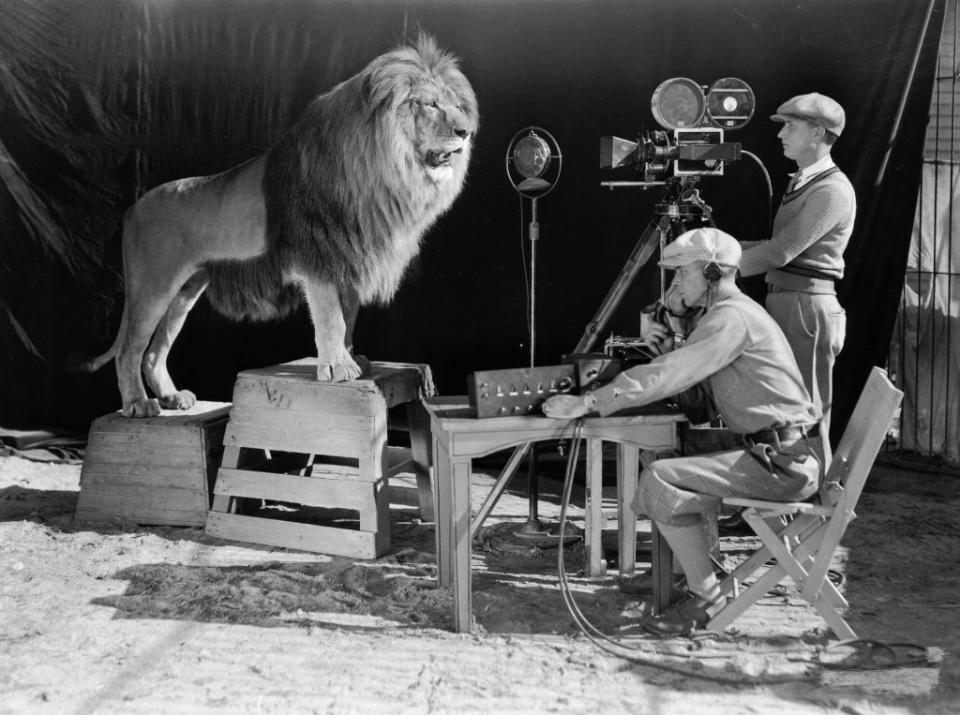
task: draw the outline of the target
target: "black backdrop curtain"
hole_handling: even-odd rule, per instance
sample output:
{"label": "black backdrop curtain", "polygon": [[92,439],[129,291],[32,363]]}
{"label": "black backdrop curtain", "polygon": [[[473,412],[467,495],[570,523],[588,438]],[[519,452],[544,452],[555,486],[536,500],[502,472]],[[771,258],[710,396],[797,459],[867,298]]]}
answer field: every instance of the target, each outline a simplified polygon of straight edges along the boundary
{"label": "black backdrop curtain", "polygon": [[[553,364],[576,344],[653,213],[657,191],[601,189],[598,149],[600,135],[634,136],[652,123],[649,97],[664,79],[685,75],[704,85],[730,75],[747,80],[757,96],[757,114],[745,128],[726,136],[762,158],[772,175],[776,203],[793,167],[782,155],[770,114],[787,97],[815,90],[843,103],[849,123],[833,154],[856,186],[860,210],[840,296],[850,315],[848,344],[837,367],[837,416],[841,426],[871,364],[883,364],[899,296],[917,186],[944,1],[860,0],[754,0],[440,1],[213,0],[0,0],[0,423],[84,427],[93,417],[120,406],[112,367],[91,376],[71,376],[58,367],[72,350],[98,353],[111,344],[120,313],[119,223],[124,211],[144,190],[172,178],[218,172],[266,149],[312,97],[363,67],[371,58],[424,30],[457,55],[478,96],[482,119],[466,190],[433,230],[392,306],[362,310],[356,334],[357,350],[373,359],[429,362],[443,394],[464,393],[470,371],[527,365],[525,226],[529,211],[507,182],[503,162],[507,142],[520,127],[544,126],[559,140],[565,161],[558,188],[539,202],[537,363]],[[312,354],[312,330],[305,310],[276,325],[233,325],[199,302],[170,358],[173,378],[205,399],[227,400],[237,371]],[[768,229],[767,188],[759,166],[745,159],[699,184],[719,226],[743,239],[764,238]],[[650,266],[639,276],[610,328],[635,335],[637,309],[657,295],[656,271]],[[762,284],[747,281],[748,292],[762,300]]]}

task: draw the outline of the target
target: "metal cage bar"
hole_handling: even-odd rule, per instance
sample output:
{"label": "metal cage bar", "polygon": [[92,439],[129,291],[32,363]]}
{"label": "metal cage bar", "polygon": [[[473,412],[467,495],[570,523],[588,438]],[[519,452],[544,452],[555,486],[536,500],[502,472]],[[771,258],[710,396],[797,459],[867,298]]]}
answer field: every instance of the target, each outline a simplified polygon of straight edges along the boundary
{"label": "metal cage bar", "polygon": [[894,380],[906,395],[897,422],[891,430],[884,457],[895,462],[919,462],[930,468],[960,469],[960,325],[953,325],[960,317],[960,283],[955,281],[960,260],[954,238],[954,221],[960,218],[960,211],[954,211],[960,171],[960,120],[957,95],[960,90],[960,25],[959,0],[947,0],[923,159],[923,171],[898,318],[887,365]]}

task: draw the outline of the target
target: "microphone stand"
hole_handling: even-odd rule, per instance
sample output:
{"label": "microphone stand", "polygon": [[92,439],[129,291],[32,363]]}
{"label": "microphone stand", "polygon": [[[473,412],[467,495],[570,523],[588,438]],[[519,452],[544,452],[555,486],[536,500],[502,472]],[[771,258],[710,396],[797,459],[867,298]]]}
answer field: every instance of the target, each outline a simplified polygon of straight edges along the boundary
{"label": "microphone stand", "polygon": [[[529,446],[527,459],[528,465],[528,519],[520,528],[519,536],[525,540],[551,537],[550,530],[540,521],[538,513],[539,491],[538,454],[538,444],[532,441]],[[537,219],[537,197],[531,197],[531,220],[528,227],[530,246],[529,324],[529,367],[535,367],[536,326],[536,261],[537,243],[539,239],[539,225]]]}
{"label": "microphone stand", "polygon": [[[545,130],[535,127],[529,127],[518,132],[508,146],[506,162],[508,178],[521,195],[531,199],[531,219],[528,226],[528,236],[530,244],[529,267],[528,310],[529,367],[533,368],[536,364],[536,288],[537,246],[539,239],[539,226],[537,214],[537,199],[551,190],[559,176],[561,155],[555,139]],[[516,447],[494,486],[472,523],[472,530],[475,535],[494,506],[519,465],[526,457],[528,468],[528,518],[509,535],[501,538],[493,537],[499,547],[504,550],[536,553],[538,548],[559,546],[559,530],[541,521],[538,514],[539,491],[538,454],[536,442],[528,442]],[[526,179],[518,184],[511,174],[511,162],[517,161],[513,151],[517,144],[517,140],[528,132],[530,136],[543,140],[538,134],[548,136],[551,156],[555,161],[553,181],[544,180],[540,171],[533,175],[520,172]],[[568,526],[564,542],[569,543],[579,538]]]}
{"label": "microphone stand", "polygon": [[[530,442],[516,448],[496,487],[488,498],[489,506],[484,504],[475,522],[478,526],[489,512],[519,461],[526,451],[528,474],[528,518],[505,541],[498,539],[498,545],[505,550],[518,550],[522,552],[530,549],[555,548],[560,544],[559,524],[549,524],[542,521],[538,515],[539,495],[539,476],[538,443]],[[536,333],[536,259],[539,236],[539,224],[537,218],[537,196],[531,198],[531,220],[528,227],[528,235],[530,243],[529,323],[529,367],[535,367]],[[567,525],[563,540],[565,544],[570,544],[581,538],[576,530]]]}

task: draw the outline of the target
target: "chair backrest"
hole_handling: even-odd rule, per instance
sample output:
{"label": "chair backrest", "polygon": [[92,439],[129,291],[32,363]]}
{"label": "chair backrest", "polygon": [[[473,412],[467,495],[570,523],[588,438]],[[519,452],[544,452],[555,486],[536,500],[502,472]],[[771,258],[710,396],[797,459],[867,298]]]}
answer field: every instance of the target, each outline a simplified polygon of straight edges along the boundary
{"label": "chair backrest", "polygon": [[[834,552],[851,520],[866,480],[903,396],[902,392],[892,385],[883,369],[873,367],[835,453],[820,493],[821,504],[834,508],[823,533],[818,554],[801,591],[801,596],[812,602],[821,588]],[[836,629],[844,622],[840,619]]]}
{"label": "chair backrest", "polygon": [[883,442],[904,394],[889,381],[885,370],[873,366],[842,437],[834,453],[831,465],[824,479],[820,495],[821,503],[842,510],[852,510],[860,496],[868,474]]}

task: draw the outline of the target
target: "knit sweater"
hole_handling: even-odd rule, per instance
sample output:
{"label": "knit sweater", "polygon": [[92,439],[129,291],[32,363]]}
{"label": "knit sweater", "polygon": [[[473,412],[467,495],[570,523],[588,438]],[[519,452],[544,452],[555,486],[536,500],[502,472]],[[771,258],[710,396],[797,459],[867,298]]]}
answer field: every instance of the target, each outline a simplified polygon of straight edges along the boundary
{"label": "knit sweater", "polygon": [[812,270],[835,279],[842,278],[844,273],[843,254],[852,232],[856,213],[856,197],[851,183],[840,170],[831,169],[813,178],[809,183],[785,195],[774,219],[773,234],[769,240],[741,243],[744,249],[739,272],[745,277],[767,272],[769,283],[780,267],[793,266],[803,270]]}

